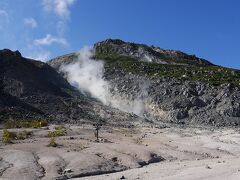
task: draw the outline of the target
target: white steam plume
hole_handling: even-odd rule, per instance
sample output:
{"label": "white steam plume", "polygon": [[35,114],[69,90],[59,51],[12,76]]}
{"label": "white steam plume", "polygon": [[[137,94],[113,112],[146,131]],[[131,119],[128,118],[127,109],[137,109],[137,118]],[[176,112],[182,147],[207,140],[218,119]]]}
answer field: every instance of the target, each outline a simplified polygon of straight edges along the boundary
{"label": "white steam plume", "polygon": [[115,92],[113,95],[110,91],[111,86],[110,83],[103,78],[104,74],[104,61],[100,60],[94,60],[92,59],[94,52],[92,48],[88,47],[85,47],[79,51],[77,61],[73,63],[61,66],[60,70],[65,73],[68,80],[71,84],[79,89],[82,93],[86,94],[90,94],[90,96],[95,98],[102,102],[103,104],[117,108],[123,111],[133,113],[143,117],[145,110],[145,100],[147,96],[146,92],[147,85],[145,84],[141,85],[141,90],[137,98],[130,100],[126,97],[122,97],[119,92]]}
{"label": "white steam plume", "polygon": [[61,71],[67,74],[67,78],[70,83],[76,87],[83,93],[90,93],[91,96],[99,100],[105,104],[107,104],[108,83],[102,78],[103,76],[104,65],[102,61],[98,60],[92,60],[91,58],[93,54],[92,49],[89,47],[84,47],[84,48],[80,50],[78,54],[78,58],[77,62],[67,65],[61,67]]}

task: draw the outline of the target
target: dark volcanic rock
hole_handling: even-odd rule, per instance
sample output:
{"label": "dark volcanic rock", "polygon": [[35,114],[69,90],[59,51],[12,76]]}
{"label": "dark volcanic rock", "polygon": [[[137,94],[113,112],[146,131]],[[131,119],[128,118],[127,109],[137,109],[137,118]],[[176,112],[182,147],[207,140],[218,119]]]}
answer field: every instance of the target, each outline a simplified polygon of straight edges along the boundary
{"label": "dark volcanic rock", "polygon": [[[46,119],[52,122],[81,123],[91,123],[95,121],[99,121],[108,122],[114,125],[114,123],[118,121],[122,122],[115,125],[131,126],[131,120],[137,121],[137,118],[132,117],[130,114],[124,113],[116,109],[114,109],[105,106],[93,99],[86,97],[69,84],[57,71],[47,64],[42,62],[24,58],[21,55],[18,51],[14,52],[7,50],[1,50],[0,53],[0,122],[9,119]],[[110,113],[113,120],[106,118]]]}
{"label": "dark volcanic rock", "polygon": [[16,51],[14,52],[8,49],[2,49],[4,50],[0,50],[0,59],[10,60],[14,60],[22,58],[21,53],[18,51]]}
{"label": "dark volcanic rock", "polygon": [[[56,112],[50,115],[56,115],[57,112],[55,108],[54,104],[61,107],[64,103],[57,102],[57,99],[64,98],[64,99],[71,98],[72,95],[68,93],[70,92],[74,95],[75,91],[66,80],[61,77],[55,70],[48,65],[42,62],[32,60],[23,58],[18,51],[14,52],[10,50],[5,49],[0,51],[0,116],[1,120],[5,120],[9,118],[13,118],[22,119],[27,118],[32,119],[45,118],[49,119],[49,112],[55,110]],[[43,109],[43,107],[48,104],[42,100],[48,97],[52,97],[52,102],[53,106]]]}

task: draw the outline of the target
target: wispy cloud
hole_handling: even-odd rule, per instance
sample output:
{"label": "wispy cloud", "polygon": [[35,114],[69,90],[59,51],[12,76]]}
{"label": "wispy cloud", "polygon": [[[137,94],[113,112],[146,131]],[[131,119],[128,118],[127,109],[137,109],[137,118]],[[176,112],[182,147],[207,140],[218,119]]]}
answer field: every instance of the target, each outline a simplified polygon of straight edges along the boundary
{"label": "wispy cloud", "polygon": [[27,49],[26,56],[28,58],[38,60],[45,62],[51,58],[51,52],[50,52],[42,47],[40,46],[35,45],[31,44],[28,44],[27,47],[28,51]]}
{"label": "wispy cloud", "polygon": [[28,58],[41,61],[45,62],[48,61],[51,55],[51,53],[47,51],[43,51],[41,52],[35,52],[28,56],[26,57]]}
{"label": "wispy cloud", "polygon": [[52,11],[58,15],[61,19],[68,19],[70,17],[70,13],[71,13],[69,9],[71,6],[72,5],[73,5],[76,0],[43,0],[42,4],[45,10],[48,11]]}
{"label": "wispy cloud", "polygon": [[[33,50],[42,50],[40,51],[33,51],[37,53],[32,53],[30,57],[31,57],[38,60],[44,61],[48,60],[51,56],[51,54],[48,50],[44,49],[47,48],[44,46],[50,46],[54,44],[62,45],[63,46],[68,48],[69,44],[64,35],[67,28],[67,24],[70,20],[70,17],[71,13],[70,8],[74,3],[77,0],[42,0],[42,6],[45,12],[49,13],[53,13],[57,18],[56,26],[56,30],[57,34],[55,35],[48,33],[42,38],[37,39],[33,40],[33,44],[31,45]],[[27,24],[33,28],[34,27],[35,27],[34,19],[26,19],[24,24]]]}
{"label": "wispy cloud", "polygon": [[8,13],[4,10],[0,10],[0,16],[2,16],[6,18],[8,18]]}
{"label": "wispy cloud", "polygon": [[64,46],[69,46],[69,44],[65,38],[64,37],[67,27],[68,27],[67,24],[69,22],[71,13],[70,8],[74,3],[77,0],[42,0],[42,5],[45,11],[46,12],[50,13],[54,13],[57,17],[58,19],[56,25],[56,29],[57,35],[53,36],[54,35],[47,34],[45,38],[35,40],[35,45],[50,45],[55,43],[56,44],[60,44]]}
{"label": "wispy cloud", "polygon": [[28,43],[27,41],[26,44],[27,50],[25,55],[26,57],[31,59],[38,60],[45,62],[49,60],[51,58],[52,54],[47,48],[45,49],[44,47],[37,45],[35,45],[30,39]]}
{"label": "wispy cloud", "polygon": [[27,26],[32,28],[33,29],[37,27],[38,25],[37,21],[33,18],[31,17],[29,18],[25,18],[24,20],[24,24]]}
{"label": "wispy cloud", "polygon": [[68,43],[66,39],[61,37],[56,37],[49,34],[47,34],[46,37],[40,39],[36,39],[34,42],[35,45],[39,45],[43,46],[47,45],[51,45],[55,43],[55,44],[59,44],[64,46],[68,46]]}
{"label": "wispy cloud", "polygon": [[0,8],[0,30],[4,29],[4,27],[9,21],[9,16],[7,12],[8,11],[2,10]]}

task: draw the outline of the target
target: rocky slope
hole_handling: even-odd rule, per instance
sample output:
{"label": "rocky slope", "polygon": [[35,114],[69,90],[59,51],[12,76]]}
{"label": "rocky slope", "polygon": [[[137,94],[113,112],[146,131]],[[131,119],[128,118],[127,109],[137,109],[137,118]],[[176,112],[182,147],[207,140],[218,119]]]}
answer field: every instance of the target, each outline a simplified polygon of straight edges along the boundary
{"label": "rocky slope", "polygon": [[[122,122],[122,125],[131,125],[131,120],[137,121],[137,120],[141,119],[120,111],[103,105],[99,102],[83,95],[73,87],[58,73],[46,63],[24,58],[18,51],[14,52],[5,48],[4,50],[0,50],[0,123],[9,119],[24,120],[29,120],[36,119],[41,120],[43,119],[52,122],[66,122],[71,123],[108,121],[109,123],[113,124],[118,121]],[[113,120],[109,121],[109,113],[113,118]]]}
{"label": "rocky slope", "polygon": [[[121,96],[123,100],[129,101],[137,99],[140,99],[144,105],[144,109],[143,115],[151,120],[156,121],[170,122],[184,124],[207,124],[219,126],[232,125],[239,125],[240,121],[240,93],[239,88],[230,86],[229,84],[224,84],[216,86],[206,83],[189,81],[175,78],[163,77],[150,77],[133,74],[120,69],[114,71],[110,70],[106,71],[106,78],[111,84],[111,91],[114,95]],[[144,95],[142,97],[143,92],[142,87],[145,83]]]}
{"label": "rocky slope", "polygon": [[138,61],[151,62],[153,62],[163,64],[179,64],[192,65],[190,64],[198,65],[202,65],[204,66],[209,65],[213,65],[213,64],[206,60],[201,58],[199,58],[194,55],[189,55],[180,51],[172,50],[165,50],[161,48],[152,46],[151,47],[143,44],[128,43],[118,39],[115,40],[111,39],[107,39],[107,40],[97,43],[93,46],[96,51],[97,57],[102,58],[100,57],[105,58],[113,56],[121,56],[130,57]]}
{"label": "rocky slope", "polygon": [[[95,54],[93,58],[98,59],[102,59],[105,61],[104,76],[104,80],[110,84],[109,89],[112,97],[118,100],[130,103],[137,100],[142,107],[141,111],[138,115],[146,118],[153,122],[168,122],[180,124],[205,124],[217,126],[236,125],[240,125],[240,71],[214,65],[208,61],[200,58],[177,51],[169,50],[164,50],[160,48],[146,46],[141,44],[127,43],[120,40],[114,40],[110,39],[94,45]],[[58,70],[61,65],[75,62],[77,58],[77,54],[71,54],[51,60],[48,64]]]}

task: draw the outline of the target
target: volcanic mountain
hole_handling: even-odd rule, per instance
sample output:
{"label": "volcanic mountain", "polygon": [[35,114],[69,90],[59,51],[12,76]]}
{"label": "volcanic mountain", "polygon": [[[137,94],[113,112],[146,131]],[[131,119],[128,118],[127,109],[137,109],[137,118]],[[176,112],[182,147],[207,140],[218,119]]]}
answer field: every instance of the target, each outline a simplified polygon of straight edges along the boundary
{"label": "volcanic mountain", "polygon": [[[44,119],[50,122],[81,123],[107,122],[113,125],[129,126],[139,124],[152,124],[167,123],[195,125],[236,126],[240,125],[240,71],[215,65],[207,60],[175,50],[165,50],[158,47],[126,42],[116,39],[106,39],[108,40],[96,43],[90,51],[91,57],[87,57],[92,70],[84,81],[91,81],[95,79],[103,83],[102,88],[97,94],[101,96],[105,95],[105,99],[99,98],[95,93],[94,97],[91,90],[98,90],[97,84],[92,83],[94,88],[88,89],[88,82],[87,86],[78,82],[75,76],[69,77],[70,70],[66,71],[66,67],[78,63],[74,70],[77,75],[84,76],[85,69],[81,67],[85,63],[84,56],[78,53],[73,53],[55,58],[46,63],[22,57],[21,53],[17,51],[14,52],[8,49],[0,50],[0,121],[11,119],[21,120],[26,119]],[[83,60],[79,62],[79,57]]]}
{"label": "volcanic mountain", "polygon": [[[180,124],[185,124],[200,125],[204,124],[217,126],[236,125],[240,125],[240,71],[215,65],[205,59],[199,58],[194,55],[189,55],[180,51],[170,50],[165,50],[158,47],[126,42],[118,39],[106,39],[108,40],[96,43],[92,50],[94,52],[91,58],[96,61],[102,60],[104,64],[103,74],[103,78],[109,85],[108,91],[110,92],[113,99],[128,104],[137,105],[131,102],[139,102],[142,110],[134,113],[149,120],[153,123],[162,122]],[[74,53],[58,57],[47,63],[64,75],[68,80],[68,75],[61,70],[61,67],[69,64],[73,64],[78,61],[78,53]],[[124,109],[120,105],[119,109]]]}

